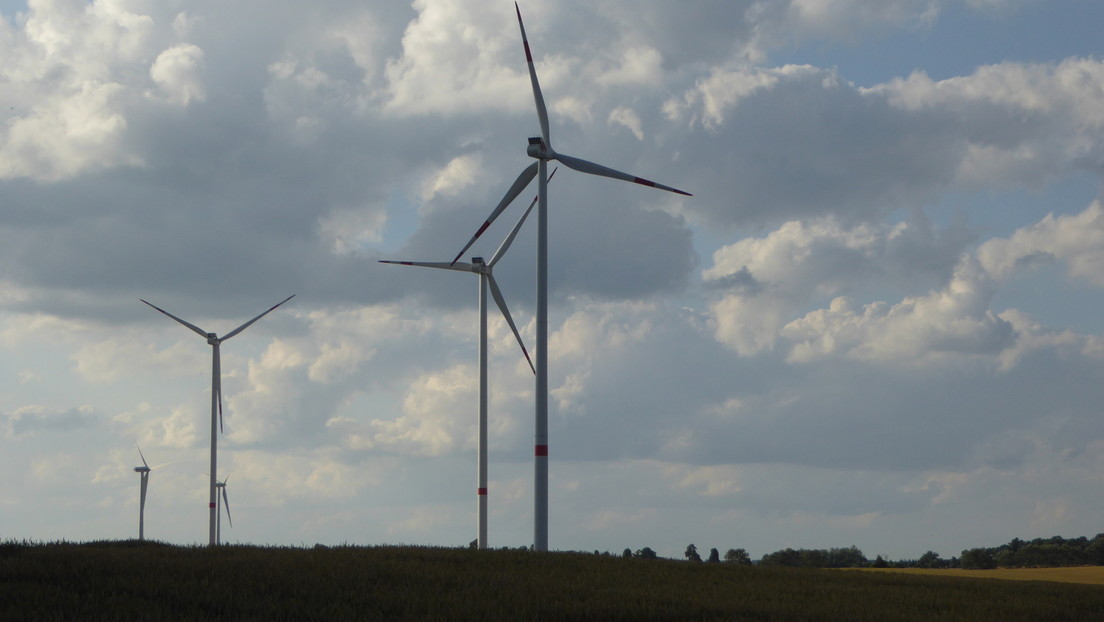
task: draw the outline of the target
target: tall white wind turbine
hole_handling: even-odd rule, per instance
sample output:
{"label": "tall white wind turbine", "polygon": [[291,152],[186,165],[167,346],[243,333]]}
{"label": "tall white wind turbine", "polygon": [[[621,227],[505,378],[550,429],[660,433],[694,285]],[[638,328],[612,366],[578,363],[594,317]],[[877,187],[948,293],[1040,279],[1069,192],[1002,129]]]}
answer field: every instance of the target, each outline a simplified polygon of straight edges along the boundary
{"label": "tall white wind turbine", "polygon": [[220,490],[221,496],[217,498],[217,524],[215,545],[221,544],[221,508],[225,506],[229,524],[232,528],[232,522],[226,489],[226,485],[229,475],[222,481],[216,483],[216,487]]}
{"label": "tall white wind turbine", "polygon": [[211,425],[209,507],[209,545],[215,545],[217,541],[217,518],[216,514],[217,496],[217,432],[222,429],[220,346],[222,342],[226,341],[240,333],[252,324],[294,297],[294,294],[221,337],[214,333],[209,333],[190,323],[140,298],[144,303],[188,328],[206,339],[213,349],[212,360]]}
{"label": "tall white wind turbine", "polygon": [[138,449],[143,465],[134,468],[134,471],[140,473],[140,503],[139,526],[139,541],[144,541],[144,508],[146,500],[149,476],[151,469],[145,459],[139,447]]}
{"label": "tall white wind turbine", "polygon": [[686,192],[594,163],[554,151],[550,142],[549,120],[519,8],[515,2],[516,10],[542,136],[528,138],[527,154],[538,160],[522,171],[503,199],[456,258],[458,259],[530,182],[538,176],[538,208],[536,314],[535,462],[534,527],[534,551],[548,551],[548,415],[547,282],[548,252],[547,215],[547,162],[555,160],[579,172],[631,182],[687,196],[693,196]]}
{"label": "tall white wind turbine", "polygon": [[493,268],[507,251],[537,200],[534,199],[489,261],[485,263],[481,257],[473,257],[471,263],[392,261],[381,261],[379,263],[427,267],[474,273],[480,276],[478,293],[480,320],[479,353],[478,443],[477,476],[477,517],[478,526],[477,545],[480,550],[488,547],[487,528],[488,474],[488,382],[487,363],[488,359],[487,336],[487,291],[489,287],[497,305],[519,344],[531,368],[535,369],[493,275]]}

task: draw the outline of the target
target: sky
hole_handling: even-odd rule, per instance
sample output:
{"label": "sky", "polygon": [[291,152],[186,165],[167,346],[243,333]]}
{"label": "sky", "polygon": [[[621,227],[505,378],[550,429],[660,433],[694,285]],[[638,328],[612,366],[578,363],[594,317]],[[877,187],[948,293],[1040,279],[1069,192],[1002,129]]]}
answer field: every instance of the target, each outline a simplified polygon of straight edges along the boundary
{"label": "sky", "polygon": [[[930,550],[946,557],[1019,538],[1093,536],[1104,528],[1104,202],[1104,67],[1099,40],[1104,4],[1088,0],[698,0],[527,0],[520,4],[558,150],[689,191],[692,198],[565,170],[550,184],[550,549],[655,552],[678,558],[685,548],[744,548],[755,558],[780,549],[859,546],[869,558],[913,559]],[[477,278],[457,273],[379,264],[378,260],[450,261],[529,162],[525,140],[539,132],[514,6],[480,0],[356,1],[0,0],[0,377],[0,539],[89,540],[137,537],[140,449],[152,467],[146,511],[146,537],[181,544],[206,543],[210,426],[210,349],[200,337],[141,303],[140,297],[211,332],[226,333],[291,294],[296,297],[222,346],[225,428],[218,457],[235,522],[223,539],[263,545],[398,544],[465,546],[476,537]],[[533,376],[504,320],[491,314],[489,545],[528,546],[533,535]],[[524,340],[533,347],[535,231],[529,221],[495,272]],[[536,192],[534,183],[469,252],[489,258]]]}

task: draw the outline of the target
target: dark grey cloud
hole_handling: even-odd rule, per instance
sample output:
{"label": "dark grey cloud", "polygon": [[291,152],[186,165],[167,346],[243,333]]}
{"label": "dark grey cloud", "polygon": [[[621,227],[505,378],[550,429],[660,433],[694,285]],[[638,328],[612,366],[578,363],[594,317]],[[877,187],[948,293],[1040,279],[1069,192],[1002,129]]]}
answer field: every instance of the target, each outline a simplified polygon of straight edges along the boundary
{"label": "dark grey cloud", "polygon": [[38,433],[67,432],[91,428],[97,425],[101,418],[99,414],[89,409],[69,409],[64,411],[50,411],[26,410],[6,416],[10,435],[17,437]]}
{"label": "dark grey cloud", "polygon": [[889,105],[883,98],[868,96],[843,83],[830,70],[808,70],[779,81],[775,86],[748,95],[727,113],[722,125],[712,130],[700,126],[685,133],[673,147],[679,150],[690,178],[688,185],[711,188],[711,193],[687,205],[711,223],[730,226],[775,224],[792,219],[831,215],[847,220],[866,220],[883,216],[899,208],[921,206],[936,197],[938,187],[953,180],[964,146],[956,131],[930,113],[906,113]]}
{"label": "dark grey cloud", "polygon": [[707,289],[716,290],[733,290],[742,295],[752,296],[762,291],[764,287],[763,283],[757,280],[751,273],[746,265],[735,272],[730,273],[724,276],[708,280],[703,284]]}
{"label": "dark grey cloud", "polygon": [[686,429],[693,429],[694,442],[670,457],[693,462],[724,464],[733,462],[795,464],[824,468],[887,471],[968,471],[982,464],[1006,469],[1029,456],[1009,453],[1046,429],[1050,436],[1037,438],[1072,452],[1081,452],[1104,431],[1093,414],[1093,403],[1101,397],[1096,390],[1085,391],[1083,383],[1101,364],[1091,359],[1060,363],[1065,357],[1054,352],[1041,351],[1007,372],[975,367],[967,374],[957,367],[901,370],[874,365],[836,361],[813,366],[800,376],[788,372],[785,381],[733,390],[733,395],[749,406],[732,412],[729,422],[699,414]]}

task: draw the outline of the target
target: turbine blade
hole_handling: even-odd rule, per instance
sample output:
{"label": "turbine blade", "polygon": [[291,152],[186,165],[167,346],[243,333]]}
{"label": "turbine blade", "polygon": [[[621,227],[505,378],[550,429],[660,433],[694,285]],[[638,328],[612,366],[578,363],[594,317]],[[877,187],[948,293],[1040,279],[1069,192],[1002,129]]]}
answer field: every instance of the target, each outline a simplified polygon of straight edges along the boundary
{"label": "turbine blade", "polygon": [[535,374],[535,368],[508,309],[504,298],[492,274],[487,274],[492,295],[513,333],[528,363]]}
{"label": "turbine blade", "polygon": [[[530,204],[505,240],[504,240],[487,265],[492,268],[501,258],[509,248],[529,213],[537,203],[539,199],[539,195],[534,197]],[[559,167],[556,167],[546,181],[551,181]]]}
{"label": "turbine blade", "polygon": [[456,263],[459,259],[470,247],[485,231],[508,205],[524,190],[537,174],[538,170],[538,162],[533,162],[521,172],[521,173],[485,222],[477,231],[459,253],[457,254],[452,263]]}
{"label": "turbine blade", "polygon": [[146,468],[149,468],[149,466],[141,451],[140,446],[137,446],[137,443],[136,446],[140,454],[143,464]]}
{"label": "turbine blade", "polygon": [[423,262],[397,261],[379,260],[379,263],[399,265],[428,267],[453,270],[467,272],[471,271],[472,264],[465,262],[456,263],[442,262]]}
{"label": "turbine blade", "polygon": [[230,510],[225,486],[223,486],[222,491],[222,498],[224,507],[225,507],[229,524],[232,528],[232,519]]}
{"label": "turbine blade", "polygon": [[541,91],[534,64],[528,40],[525,31],[519,7],[515,1],[515,6],[526,56],[537,113],[540,124],[543,140],[546,147],[551,147],[549,132],[549,124],[547,112],[544,99]]}
{"label": "turbine blade", "polygon": [[555,153],[555,159],[572,169],[585,173],[627,181],[687,196],[694,196],[687,192],[642,178],[638,177],[588,161],[558,153]]}
{"label": "turbine blade", "polygon": [[198,327],[154,305],[143,299],[139,299],[144,303],[165,315],[171,318],[205,338],[207,338],[207,333]]}
{"label": "turbine blade", "polygon": [[221,338],[220,341],[225,341],[240,333],[253,323],[277,308],[295,296],[293,293],[291,296],[278,303],[259,315],[240,326]]}

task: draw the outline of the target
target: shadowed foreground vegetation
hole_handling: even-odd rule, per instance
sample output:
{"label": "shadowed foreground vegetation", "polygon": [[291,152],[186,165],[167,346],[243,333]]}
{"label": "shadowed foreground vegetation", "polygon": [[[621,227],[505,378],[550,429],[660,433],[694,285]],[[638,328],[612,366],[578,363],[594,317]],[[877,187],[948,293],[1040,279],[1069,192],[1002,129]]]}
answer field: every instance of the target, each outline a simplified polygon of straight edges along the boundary
{"label": "shadowed foreground vegetation", "polygon": [[864,568],[859,570],[874,572],[889,572],[910,573],[934,576],[948,576],[996,579],[1018,581],[1055,581],[1104,586],[1104,566],[1077,566],[1072,567],[1008,568],[1003,568],[984,570],[954,568],[944,569],[900,568]]}
{"label": "shadowed foreground vegetation", "polygon": [[1104,608],[1104,587],[1043,582],[1019,582],[814,569],[633,559],[570,553],[536,554],[526,552],[400,547],[273,548],[233,546],[212,549],[131,542],[41,544],[0,543],[0,620],[162,620],[219,618],[241,620],[451,619],[520,620],[600,619],[604,620],[677,619],[865,621],[870,620],[1096,620]]}

